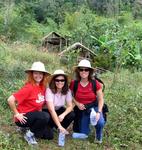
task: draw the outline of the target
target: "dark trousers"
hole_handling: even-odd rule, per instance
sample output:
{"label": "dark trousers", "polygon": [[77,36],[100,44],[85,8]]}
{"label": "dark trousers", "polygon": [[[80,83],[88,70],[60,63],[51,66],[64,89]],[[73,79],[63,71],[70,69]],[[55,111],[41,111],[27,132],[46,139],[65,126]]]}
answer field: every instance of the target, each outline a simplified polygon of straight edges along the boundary
{"label": "dark trousers", "polygon": [[[73,111],[71,112],[65,116],[65,117],[61,123],[61,124],[65,129],[70,125],[73,120],[74,120],[75,116],[74,112]],[[59,108],[61,109],[55,110],[58,116],[63,113],[63,112],[67,109],[63,107]],[[57,127],[52,118],[53,117],[50,117],[49,126],[53,128],[53,127],[57,128]],[[48,110],[46,109],[44,109],[42,110],[48,112]]]}
{"label": "dark trousers", "polygon": [[27,118],[27,122],[25,124],[21,124],[18,120],[18,122],[15,122],[17,126],[22,127],[29,127],[30,129],[34,134],[36,138],[51,139],[53,139],[53,132],[51,128],[49,127],[49,123],[50,117],[49,113],[45,112],[36,111],[34,112],[30,112],[25,114],[24,116],[28,117]]}

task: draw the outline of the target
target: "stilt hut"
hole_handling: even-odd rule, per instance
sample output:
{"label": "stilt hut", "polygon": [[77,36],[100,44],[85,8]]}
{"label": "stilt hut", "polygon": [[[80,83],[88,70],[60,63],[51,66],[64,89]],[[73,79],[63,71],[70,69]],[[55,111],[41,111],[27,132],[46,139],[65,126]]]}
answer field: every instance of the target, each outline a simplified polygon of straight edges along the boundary
{"label": "stilt hut", "polygon": [[63,37],[59,34],[55,32],[50,32],[49,34],[42,38],[42,47],[43,51],[55,52],[59,52],[62,51],[66,46],[67,48],[68,42],[68,40],[67,39]]}
{"label": "stilt hut", "polygon": [[78,42],[76,43],[75,43],[72,45],[68,47],[63,51],[59,53],[59,56],[64,56],[65,54],[65,57],[67,53],[74,50],[75,53],[77,53],[77,61],[79,61],[84,58],[91,60],[94,59],[94,58],[96,55],[94,52],[85,46]]}

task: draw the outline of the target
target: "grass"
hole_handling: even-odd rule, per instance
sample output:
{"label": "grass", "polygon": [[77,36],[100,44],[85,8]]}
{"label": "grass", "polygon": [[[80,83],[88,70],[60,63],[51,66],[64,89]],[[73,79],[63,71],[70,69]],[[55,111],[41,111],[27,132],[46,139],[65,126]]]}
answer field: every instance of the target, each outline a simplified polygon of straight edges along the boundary
{"label": "grass", "polygon": [[46,140],[39,140],[39,145],[36,147],[31,147],[24,141],[23,137],[20,133],[16,131],[16,127],[12,121],[12,113],[9,108],[7,104],[7,99],[12,93],[20,88],[23,84],[25,76],[24,70],[30,67],[33,62],[39,60],[45,63],[47,70],[52,73],[56,69],[61,67],[65,69],[67,68],[61,64],[59,58],[56,54],[46,53],[37,50],[36,47],[27,44],[15,45],[7,45],[3,43],[0,43],[0,107],[0,145],[0,149],[5,150],[30,150],[34,149],[43,150],[58,150],[62,149],[69,150],[119,150],[123,149],[126,150],[140,150],[142,146],[142,116],[141,118],[142,110],[142,102],[141,104],[142,96],[142,73],[140,72],[131,73],[130,71],[126,70],[121,70],[116,76],[114,81],[114,73],[108,73],[101,75],[101,77],[105,83],[106,87],[105,94],[105,100],[109,107],[108,121],[105,127],[104,132],[104,136],[103,143],[100,145],[94,143],[95,129],[92,128],[92,132],[87,140],[78,140],[72,139],[70,135],[66,137],[66,143],[64,148],[58,147],[57,142],[58,135],[56,131],[54,140],[50,141]]}

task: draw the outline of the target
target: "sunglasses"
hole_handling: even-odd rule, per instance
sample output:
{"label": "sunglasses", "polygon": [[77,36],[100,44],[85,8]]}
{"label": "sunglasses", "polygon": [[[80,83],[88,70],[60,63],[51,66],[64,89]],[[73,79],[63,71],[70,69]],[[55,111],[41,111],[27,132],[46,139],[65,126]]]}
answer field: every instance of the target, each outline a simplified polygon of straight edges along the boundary
{"label": "sunglasses", "polygon": [[55,79],[55,82],[65,82],[65,80],[63,79]]}
{"label": "sunglasses", "polygon": [[88,68],[85,69],[79,68],[80,73],[81,72],[85,71],[86,72],[90,71],[90,69]]}

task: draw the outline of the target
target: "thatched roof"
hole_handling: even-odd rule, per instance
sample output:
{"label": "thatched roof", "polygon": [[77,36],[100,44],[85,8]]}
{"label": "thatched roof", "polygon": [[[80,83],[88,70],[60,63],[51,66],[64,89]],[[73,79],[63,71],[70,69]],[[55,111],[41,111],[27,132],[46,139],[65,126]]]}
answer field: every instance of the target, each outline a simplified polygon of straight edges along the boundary
{"label": "thatched roof", "polygon": [[72,49],[77,49],[77,50],[81,48],[84,50],[88,51],[93,55],[97,56],[95,53],[85,46],[78,42],[76,43],[75,43],[67,48],[67,49],[64,50],[60,53],[59,54],[60,56],[64,54],[66,52],[70,51]]}
{"label": "thatched roof", "polygon": [[[64,37],[57,33],[53,31],[51,32],[47,35],[42,38],[42,41],[53,35],[55,35],[55,36],[64,40],[66,40]],[[51,37],[54,38],[56,37]]]}
{"label": "thatched roof", "polygon": [[95,70],[95,72],[99,73],[112,72],[110,70],[99,67],[96,67]]}
{"label": "thatched roof", "polygon": [[61,44],[66,45],[68,42],[68,40],[63,37],[59,34],[55,32],[50,32],[50,33],[42,38],[42,42],[48,42],[49,44],[56,45],[60,45]]}

